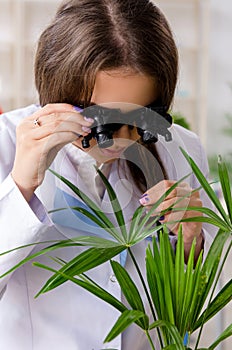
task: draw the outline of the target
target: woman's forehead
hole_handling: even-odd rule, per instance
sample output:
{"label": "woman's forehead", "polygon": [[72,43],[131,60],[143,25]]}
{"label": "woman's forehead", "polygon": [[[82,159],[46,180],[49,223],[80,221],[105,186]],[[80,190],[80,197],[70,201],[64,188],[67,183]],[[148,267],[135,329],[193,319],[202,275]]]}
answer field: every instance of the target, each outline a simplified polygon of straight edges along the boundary
{"label": "woman's forehead", "polygon": [[130,104],[131,105],[144,106],[149,104],[156,99],[158,94],[155,82],[153,77],[139,73],[129,72],[126,73],[125,70],[117,69],[119,70],[105,71],[101,71],[97,73],[95,84],[91,100],[91,102],[95,104],[107,106],[113,108],[119,108],[120,104],[122,109],[128,110]]}

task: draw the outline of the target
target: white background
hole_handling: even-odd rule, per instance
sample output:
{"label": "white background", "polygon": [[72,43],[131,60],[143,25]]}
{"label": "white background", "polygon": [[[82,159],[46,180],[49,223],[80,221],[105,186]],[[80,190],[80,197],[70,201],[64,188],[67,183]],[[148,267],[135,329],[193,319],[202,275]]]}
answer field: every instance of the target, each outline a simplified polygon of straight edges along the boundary
{"label": "white background", "polygon": [[232,84],[232,0],[211,0],[211,9],[210,40],[209,45],[210,49],[209,54],[209,72],[208,95],[208,115],[207,152],[210,154],[215,153],[217,154],[232,151],[232,138],[226,137],[221,130],[227,124],[225,116],[228,112],[232,114],[232,89],[230,89],[229,84]]}

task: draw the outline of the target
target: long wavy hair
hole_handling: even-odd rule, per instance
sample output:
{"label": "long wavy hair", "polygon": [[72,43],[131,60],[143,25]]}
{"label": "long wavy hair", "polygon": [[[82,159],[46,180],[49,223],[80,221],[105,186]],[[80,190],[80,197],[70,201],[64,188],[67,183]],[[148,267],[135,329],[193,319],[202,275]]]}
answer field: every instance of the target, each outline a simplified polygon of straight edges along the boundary
{"label": "long wavy hair", "polygon": [[[86,107],[90,102],[97,74],[100,71],[122,68],[128,69],[136,73],[142,73],[154,78],[154,83],[158,89],[158,98],[157,103],[169,109],[172,103],[176,87],[178,71],[178,54],[171,30],[165,17],[158,7],[150,0],[68,0],[61,4],[52,22],[44,31],[39,39],[35,61],[35,82],[39,95],[41,105],[62,102],[78,105],[82,101]],[[144,158],[144,154],[140,150],[139,155],[142,168],[138,169],[137,165],[128,162],[131,173],[135,181],[141,189],[155,184],[159,179],[156,170],[150,168]],[[146,146],[158,161],[166,178],[165,169],[159,157],[154,144]]]}

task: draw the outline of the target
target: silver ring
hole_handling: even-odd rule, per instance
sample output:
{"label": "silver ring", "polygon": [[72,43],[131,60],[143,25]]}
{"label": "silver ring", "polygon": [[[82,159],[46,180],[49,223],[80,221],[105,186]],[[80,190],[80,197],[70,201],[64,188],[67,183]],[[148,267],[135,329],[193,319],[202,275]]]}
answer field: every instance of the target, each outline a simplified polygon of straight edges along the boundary
{"label": "silver ring", "polygon": [[40,126],[39,119],[34,119],[33,122],[35,126]]}

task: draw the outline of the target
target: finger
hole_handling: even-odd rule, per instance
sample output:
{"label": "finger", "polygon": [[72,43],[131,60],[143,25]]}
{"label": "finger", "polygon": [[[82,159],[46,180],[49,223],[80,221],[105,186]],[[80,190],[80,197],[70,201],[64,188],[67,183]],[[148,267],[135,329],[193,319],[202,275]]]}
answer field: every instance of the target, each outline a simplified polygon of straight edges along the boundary
{"label": "finger", "polygon": [[[57,112],[53,112],[55,113],[47,114],[43,114],[42,116],[38,117],[34,116],[33,121],[33,124],[35,120],[37,121],[39,126],[41,127],[48,124],[53,124],[51,125],[57,126],[63,123],[64,122],[68,122],[82,125],[83,126],[89,127],[93,124],[94,120],[90,118],[83,117],[80,113],[72,112],[74,113],[68,112],[61,112],[63,113]],[[29,118],[30,123],[32,122]]]}
{"label": "finger", "polygon": [[26,119],[32,120],[35,118],[44,117],[42,116],[47,115],[55,113],[73,113],[80,114],[80,112],[75,109],[75,107],[69,104],[63,103],[50,103],[52,104],[48,104],[42,107],[37,109],[33,114]]}
{"label": "finger", "polygon": [[75,122],[80,123],[85,126],[89,126],[92,124],[93,120],[94,119],[83,117],[72,105],[59,103],[57,104],[49,104],[39,109],[32,115],[27,118],[24,119],[25,122],[29,122],[27,121],[34,122],[32,121],[37,120],[39,121],[39,125],[42,126],[45,122],[56,121],[61,122],[67,120],[67,119],[71,121],[71,122]]}
{"label": "finger", "polygon": [[[163,217],[163,220],[167,221],[167,215],[169,215],[169,218],[171,213],[176,213],[180,212],[181,214],[176,214],[176,216],[178,215],[179,219],[182,218],[186,218],[194,216],[202,216],[203,214],[196,209],[195,211],[191,209],[191,211],[187,209],[190,207],[202,207],[202,202],[200,198],[199,193],[193,193],[189,199],[189,197],[181,198],[173,198],[166,200],[163,201],[154,211],[152,215],[153,216],[160,216],[158,217],[165,215],[165,220]],[[147,211],[151,209],[153,205],[146,205]],[[169,209],[165,214],[163,213],[168,209]]]}
{"label": "finger", "polygon": [[[168,203],[172,204],[172,202],[167,202],[171,200],[176,201],[177,201],[184,197],[185,198],[190,198],[191,194],[192,196],[192,191],[190,187],[178,187],[168,195],[168,196],[164,198],[163,203]],[[164,193],[160,194],[162,193],[157,194],[156,192],[148,190],[150,191],[146,193],[140,198],[140,203],[145,206],[151,206],[155,204],[163,195]]]}
{"label": "finger", "polygon": [[[171,204],[169,205],[173,207],[170,210],[170,212],[177,212],[179,211],[183,213],[183,217],[185,218],[190,217],[194,212],[194,215],[201,216],[202,214],[201,212],[197,211],[197,207],[202,207],[202,202],[200,198],[201,197],[195,197],[197,196],[193,195],[189,198],[185,198],[180,200],[177,200],[176,202],[173,200],[167,201],[167,204]],[[168,208],[168,207],[164,201],[158,209],[164,210]],[[196,210],[190,209],[190,207],[192,208],[196,207]]]}
{"label": "finger", "polygon": [[77,123],[69,122],[59,122],[61,123],[54,121],[56,122],[52,122],[45,124],[41,127],[35,128],[33,131],[33,139],[38,140],[40,140],[49,136],[56,134],[60,134],[61,138],[66,137],[65,135],[62,135],[62,133],[68,133],[71,137],[70,141],[73,141],[77,139],[77,137],[81,135],[85,136],[92,131],[91,130],[90,128]]}
{"label": "finger", "polygon": [[[200,207],[200,209],[203,205],[202,201],[201,201],[200,197],[192,196],[189,203],[188,207]],[[197,209],[195,210],[191,209],[193,210],[188,210],[185,215],[187,217],[192,217],[193,215],[196,216],[201,216],[204,214],[201,212],[197,211]]]}
{"label": "finger", "polygon": [[[145,192],[142,198],[147,198],[140,203],[144,205],[148,204],[148,202],[153,203],[155,203],[160,197],[164,195],[167,190],[171,188],[176,182],[177,181],[163,180]],[[169,198],[180,197],[188,195],[191,195],[191,191],[192,191],[191,187],[186,183],[182,182],[184,183],[177,184],[179,185],[171,191],[166,198],[169,199]]]}
{"label": "finger", "polygon": [[[29,117],[24,119],[19,129],[23,132],[29,132],[34,134],[34,139],[40,139],[49,135],[55,132],[64,131],[73,131],[74,134],[83,135],[83,136],[87,135],[90,131],[90,127],[93,123],[93,119],[83,117],[80,113],[75,111],[72,106],[65,104],[52,104],[44,107],[39,110]],[[35,126],[34,124],[35,119],[39,123]]]}
{"label": "finger", "polygon": [[[185,198],[180,200],[179,198],[171,198],[173,199],[166,200],[161,203],[154,211],[153,216],[159,216],[164,214],[162,213],[166,211],[171,212],[175,207],[175,211],[177,211],[179,207],[181,211],[185,211],[183,210],[188,207],[190,201],[189,198]],[[146,206],[147,210],[149,210],[153,207],[148,205]]]}
{"label": "finger", "polygon": [[179,221],[183,219],[190,218],[203,215],[204,214],[196,210],[187,210],[191,207],[202,207],[202,202],[200,198],[195,198],[192,196],[190,200],[187,203],[186,200],[181,201],[181,205],[176,205],[169,211],[165,213],[161,219],[160,217],[160,221],[164,222],[173,221]]}
{"label": "finger", "polygon": [[45,155],[53,149],[59,149],[66,145],[66,144],[71,143],[77,140],[77,135],[72,132],[58,132],[60,133],[55,133],[53,134],[36,141],[37,149],[40,153]]}
{"label": "finger", "polygon": [[178,234],[179,226],[182,225],[183,233],[191,237],[196,236],[197,232],[197,231],[201,232],[202,223],[200,222],[191,221],[187,222],[183,222],[181,221],[187,218],[189,219],[201,216],[200,212],[199,215],[195,212],[193,212],[189,211],[187,217],[181,212],[173,212],[169,214],[165,215],[165,217],[159,221],[163,224],[165,223],[170,231],[177,235]]}

